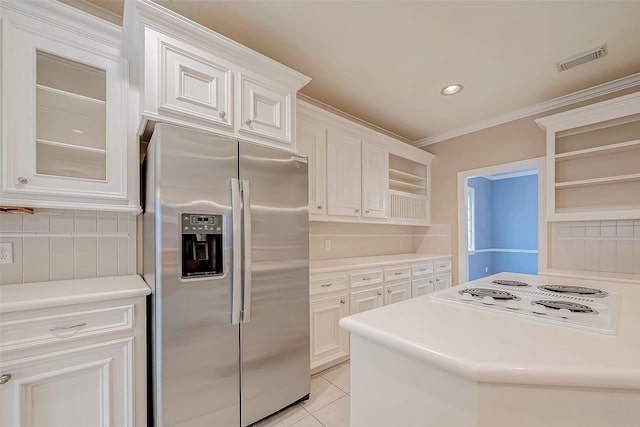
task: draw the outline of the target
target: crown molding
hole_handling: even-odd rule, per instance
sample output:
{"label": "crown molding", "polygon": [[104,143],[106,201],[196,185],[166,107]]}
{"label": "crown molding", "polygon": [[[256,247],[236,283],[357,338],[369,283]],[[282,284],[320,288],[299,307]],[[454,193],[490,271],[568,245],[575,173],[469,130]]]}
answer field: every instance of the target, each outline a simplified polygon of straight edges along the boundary
{"label": "crown molding", "polygon": [[516,120],[577,103],[622,90],[635,87],[640,85],[640,73],[636,73],[631,75],[570,94],[527,107],[504,114],[447,132],[436,135],[415,141],[412,145],[416,147],[423,147],[484,129]]}

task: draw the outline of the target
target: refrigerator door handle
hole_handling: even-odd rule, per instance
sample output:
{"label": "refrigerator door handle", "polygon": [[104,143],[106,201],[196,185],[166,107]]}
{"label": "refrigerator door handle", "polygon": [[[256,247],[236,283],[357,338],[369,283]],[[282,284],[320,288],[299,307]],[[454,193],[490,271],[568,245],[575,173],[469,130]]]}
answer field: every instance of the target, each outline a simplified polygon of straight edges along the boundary
{"label": "refrigerator door handle", "polygon": [[242,265],[241,261],[242,257],[241,238],[242,233],[241,222],[241,198],[240,183],[238,179],[232,178],[231,183],[232,226],[232,263],[233,267],[232,276],[231,315],[231,325],[239,324],[241,319],[242,273]]}
{"label": "refrigerator door handle", "polygon": [[250,202],[251,198],[249,180],[243,180],[242,183],[243,213],[243,223],[244,227],[243,238],[244,257],[243,268],[244,283],[243,292],[243,298],[242,319],[245,323],[250,321],[251,307],[252,279],[252,260],[251,256],[252,244],[251,237],[252,233],[251,226],[251,209]]}

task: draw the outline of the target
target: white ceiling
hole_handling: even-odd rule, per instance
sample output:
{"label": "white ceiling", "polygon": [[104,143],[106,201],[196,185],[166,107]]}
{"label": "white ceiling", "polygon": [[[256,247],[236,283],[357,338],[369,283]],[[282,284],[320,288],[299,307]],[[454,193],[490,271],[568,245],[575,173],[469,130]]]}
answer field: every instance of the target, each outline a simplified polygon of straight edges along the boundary
{"label": "white ceiling", "polygon": [[[243,1],[157,0],[164,6],[311,77],[312,81],[301,93],[413,141],[435,136],[599,84],[640,72],[640,1],[324,1]],[[556,70],[556,62],[595,47],[607,42],[608,56],[561,73]],[[88,0],[121,16],[123,0]],[[463,83],[465,89],[456,96],[445,97],[439,94],[442,87],[453,82]]]}

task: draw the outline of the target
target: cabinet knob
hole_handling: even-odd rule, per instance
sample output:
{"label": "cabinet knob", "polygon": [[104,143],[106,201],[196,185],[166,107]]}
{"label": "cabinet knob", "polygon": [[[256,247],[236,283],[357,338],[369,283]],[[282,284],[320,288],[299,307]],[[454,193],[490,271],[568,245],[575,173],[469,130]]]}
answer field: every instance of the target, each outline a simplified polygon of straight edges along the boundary
{"label": "cabinet knob", "polygon": [[389,295],[390,294],[393,292],[390,290],[387,291]]}
{"label": "cabinet knob", "polygon": [[8,382],[11,378],[12,376],[9,374],[4,374],[0,375],[0,384],[4,384]]}
{"label": "cabinet knob", "polygon": [[321,287],[330,287],[334,284],[331,283],[327,283],[329,284],[321,284]]}
{"label": "cabinet knob", "polygon": [[358,211],[359,213],[359,209],[355,209],[356,214]]}
{"label": "cabinet knob", "polygon": [[322,209],[322,207],[323,206],[319,205],[318,204],[317,209]]}
{"label": "cabinet knob", "polygon": [[370,210],[366,210],[365,213],[370,213]]}
{"label": "cabinet knob", "polygon": [[24,177],[21,176],[17,178],[17,180],[19,184],[23,184],[23,185],[28,183],[28,179]]}
{"label": "cabinet knob", "polygon": [[249,126],[251,125],[252,121],[251,119],[247,119],[245,122],[246,125]]}
{"label": "cabinet knob", "polygon": [[225,111],[221,111],[219,114],[220,118],[225,119],[226,115],[226,112]]}
{"label": "cabinet knob", "polygon": [[343,299],[341,299],[340,302],[340,304],[345,304],[345,300]]}
{"label": "cabinet knob", "polygon": [[380,296],[382,295],[382,292],[377,292],[377,295]]}

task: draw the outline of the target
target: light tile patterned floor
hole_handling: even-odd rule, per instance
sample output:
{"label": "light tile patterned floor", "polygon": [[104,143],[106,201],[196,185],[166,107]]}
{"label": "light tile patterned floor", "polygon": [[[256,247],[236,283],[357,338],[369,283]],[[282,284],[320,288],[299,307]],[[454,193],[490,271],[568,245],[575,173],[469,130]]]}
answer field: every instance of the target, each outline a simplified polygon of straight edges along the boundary
{"label": "light tile patterned floor", "polygon": [[310,399],[295,405],[253,425],[253,427],[349,427],[350,379],[350,366],[348,361],[314,375],[311,380],[311,394]]}

